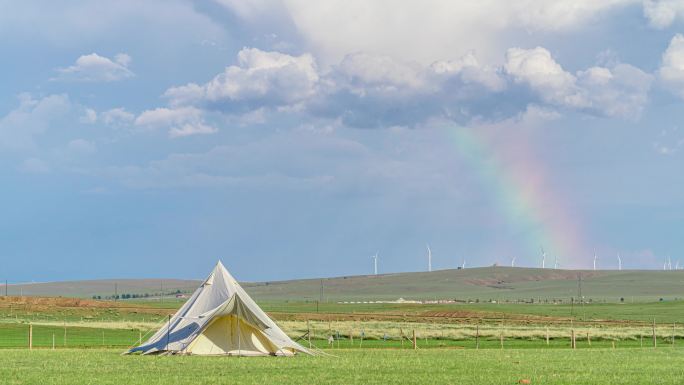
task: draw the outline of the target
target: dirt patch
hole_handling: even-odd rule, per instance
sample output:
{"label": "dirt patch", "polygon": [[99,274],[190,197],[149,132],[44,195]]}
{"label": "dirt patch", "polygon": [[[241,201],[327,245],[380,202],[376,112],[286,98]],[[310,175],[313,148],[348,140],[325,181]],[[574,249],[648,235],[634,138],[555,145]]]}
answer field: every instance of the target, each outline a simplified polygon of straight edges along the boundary
{"label": "dirt patch", "polygon": [[20,309],[24,311],[39,312],[58,312],[66,310],[79,311],[113,310],[123,313],[140,313],[156,315],[163,315],[175,313],[176,309],[166,309],[147,307],[136,305],[127,304],[123,302],[103,301],[77,298],[57,297],[49,297],[10,296],[6,297],[0,297],[0,308],[11,309]]}

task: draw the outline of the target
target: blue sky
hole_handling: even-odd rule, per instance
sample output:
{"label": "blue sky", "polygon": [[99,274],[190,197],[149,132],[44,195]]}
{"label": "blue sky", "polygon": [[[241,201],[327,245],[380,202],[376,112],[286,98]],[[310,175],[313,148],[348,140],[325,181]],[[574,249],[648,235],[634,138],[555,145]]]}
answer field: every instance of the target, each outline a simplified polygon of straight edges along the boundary
{"label": "blue sky", "polygon": [[684,1],[484,1],[460,4],[450,1],[201,1],[147,1],[0,2],[0,37],[2,84],[0,95],[0,179],[2,187],[0,241],[3,275],[12,282],[115,277],[202,277],[219,257],[242,280],[266,280],[372,273],[371,255],[378,251],[380,272],[425,270],[427,242],[432,247],[435,268],[508,264],[539,266],[541,246],[547,251],[547,266],[557,257],[561,267],[590,267],[595,251],[603,268],[615,268],[619,252],[626,268],[660,268],[669,255],[673,265],[684,255],[684,127]]}

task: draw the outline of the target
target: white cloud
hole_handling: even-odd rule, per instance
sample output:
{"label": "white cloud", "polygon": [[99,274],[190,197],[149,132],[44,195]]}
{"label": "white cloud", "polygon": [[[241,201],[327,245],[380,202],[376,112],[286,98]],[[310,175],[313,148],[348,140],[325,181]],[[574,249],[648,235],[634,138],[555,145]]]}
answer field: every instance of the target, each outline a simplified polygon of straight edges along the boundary
{"label": "white cloud", "polygon": [[658,73],[659,79],[664,86],[680,97],[684,99],[684,36],[681,34],[676,34],[671,40],[668,47],[664,53],[662,59],[662,63]]}
{"label": "white cloud", "polygon": [[59,75],[52,80],[102,82],[110,82],[120,80],[134,76],[133,72],[128,67],[131,61],[130,55],[124,54],[117,54],[114,60],[99,55],[95,53],[80,56],[72,66],[57,69]]}
{"label": "white cloud", "polygon": [[644,16],[648,19],[651,26],[658,29],[663,29],[672,25],[676,19],[684,17],[684,2],[680,0],[645,0],[643,6]]}
{"label": "white cloud", "polygon": [[554,60],[549,51],[541,47],[531,49],[512,48],[508,50],[506,63],[503,69],[518,83],[525,84],[545,102],[551,105],[607,116],[613,116],[631,118],[638,117],[648,100],[648,94],[652,81],[652,76],[631,65],[618,63],[611,68],[601,67],[591,67],[574,75],[566,71]]}
{"label": "white cloud", "polygon": [[549,51],[541,47],[537,47],[533,49],[512,48],[507,51],[504,69],[513,78],[515,82],[527,84],[535,91],[539,93],[546,102],[565,106],[582,107],[587,103],[581,98],[575,85],[576,79],[573,75],[565,71],[552,57]]}
{"label": "white cloud", "polygon": [[107,125],[115,125],[113,126],[123,125],[131,123],[135,120],[135,115],[132,113],[127,111],[123,108],[113,108],[100,113],[100,120]]}
{"label": "white cloud", "polygon": [[194,107],[181,107],[172,109],[166,108],[160,108],[145,111],[138,116],[135,120],[135,125],[140,127],[149,128],[168,128],[168,135],[172,138],[202,134],[211,134],[217,132],[218,130],[205,122],[202,110]]}
{"label": "white cloud", "polygon": [[578,79],[577,84],[584,100],[588,103],[586,109],[595,113],[606,116],[628,118],[638,118],[648,102],[648,96],[653,80],[653,76],[633,66],[626,64],[618,64],[611,68],[599,67],[593,67],[577,73]]}
{"label": "white cloud", "polygon": [[94,109],[88,108],[86,108],[83,115],[79,118],[80,122],[87,124],[92,124],[96,122],[97,120],[97,113]]}
{"label": "white cloud", "polygon": [[245,48],[238,55],[238,65],[230,66],[208,83],[200,85],[193,83],[165,91],[171,107],[148,111],[137,118],[136,125],[147,126],[172,123],[171,137],[216,131],[202,117],[207,111],[216,111],[249,122],[262,122],[281,113],[308,114],[313,117],[334,120],[348,126],[369,128],[399,126],[414,127],[432,118],[446,118],[464,124],[473,119],[505,119],[525,110],[530,103],[584,112],[594,115],[634,118],[639,116],[648,99],[652,76],[635,67],[617,62],[608,67],[593,67],[573,74],[563,69],[546,48],[538,47],[533,49],[511,48],[506,52],[506,62],[500,67],[482,65],[472,52],[453,60],[440,60],[426,66],[416,62],[408,62],[385,55],[358,53],[345,56],[338,64],[321,71],[311,55],[296,56]]}
{"label": "white cloud", "polygon": [[0,119],[0,148],[4,148],[12,150],[26,150],[35,147],[34,137],[45,132],[52,123],[68,114],[72,108],[72,104],[67,95],[51,95],[38,99],[34,99],[30,94],[23,94],[19,96],[20,104],[19,106]]}
{"label": "white cloud", "polygon": [[501,51],[513,44],[515,37],[540,31],[546,34],[558,31],[567,32],[599,20],[611,11],[633,4],[638,4],[638,0],[558,0],[554,1],[540,0],[504,1],[492,0],[468,1],[434,0],[403,2],[391,0],[333,0],[322,2],[312,2],[308,0],[284,0],[262,1],[247,6],[238,1],[223,0],[219,1],[248,24],[258,24],[262,19],[275,20],[280,19],[280,24],[293,24],[305,43],[324,64],[337,63],[345,56],[354,52],[368,52],[387,55],[404,60],[414,60],[426,65],[443,58],[445,51],[459,57],[474,49],[485,62],[490,64],[498,60]]}
{"label": "white cloud", "polygon": [[244,110],[254,109],[253,104],[277,106],[295,104],[313,95],[319,78],[314,58],[310,55],[293,56],[277,52],[267,52],[254,48],[244,48],[238,54],[238,65],[230,66],[206,84],[200,85],[193,83],[183,86],[169,89],[165,94],[171,105],[204,104],[210,104],[218,109],[229,108],[238,108]]}

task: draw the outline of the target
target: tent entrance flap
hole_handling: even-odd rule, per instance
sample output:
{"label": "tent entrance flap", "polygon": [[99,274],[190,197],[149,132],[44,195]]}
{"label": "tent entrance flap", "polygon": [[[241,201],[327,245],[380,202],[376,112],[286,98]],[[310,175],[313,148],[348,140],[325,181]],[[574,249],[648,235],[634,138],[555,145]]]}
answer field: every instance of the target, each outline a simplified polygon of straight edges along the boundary
{"label": "tent entrance flap", "polygon": [[275,354],[278,348],[257,328],[234,315],[227,315],[216,317],[188,347],[185,353],[204,355],[266,355]]}

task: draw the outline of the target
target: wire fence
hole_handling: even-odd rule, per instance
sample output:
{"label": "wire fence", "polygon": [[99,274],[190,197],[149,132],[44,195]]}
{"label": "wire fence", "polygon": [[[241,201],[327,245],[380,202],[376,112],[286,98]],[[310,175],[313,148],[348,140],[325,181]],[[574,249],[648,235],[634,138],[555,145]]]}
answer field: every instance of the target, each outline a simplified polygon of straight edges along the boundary
{"label": "wire fence", "polygon": [[[509,321],[444,324],[413,322],[381,321],[368,321],[309,320],[305,321],[280,321],[279,325],[289,335],[305,345],[309,344],[322,348],[422,348],[445,347],[476,348],[521,348],[548,347],[552,348],[641,347],[669,347],[684,346],[684,326],[675,323],[662,324],[639,322],[617,324],[613,322],[530,324]],[[149,324],[131,328],[111,327],[97,327],[65,324],[60,325],[24,322],[0,322],[0,348],[48,348],[52,349],[75,348],[99,348],[104,347],[125,348],[140,344],[162,325]]]}
{"label": "wire fence", "polygon": [[82,348],[105,347],[128,347],[138,343],[145,338],[146,330],[138,329],[112,329],[69,326],[58,326],[22,323],[0,323],[0,348]]}

